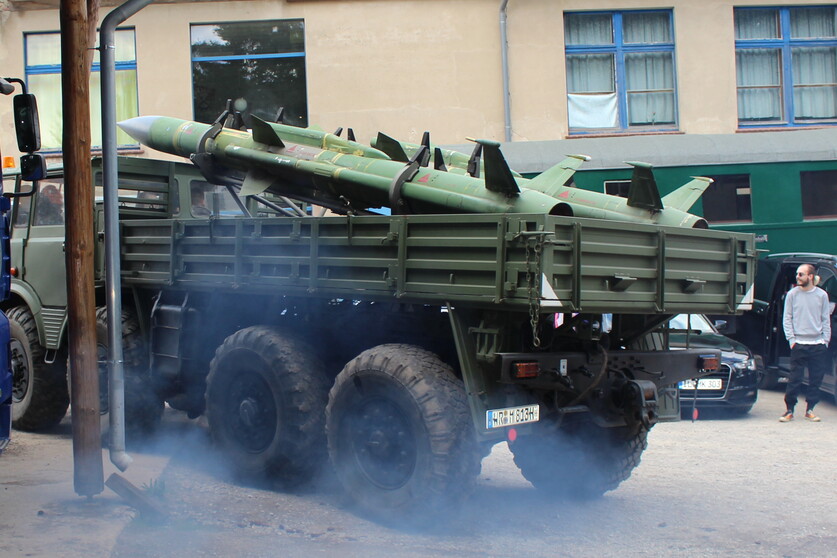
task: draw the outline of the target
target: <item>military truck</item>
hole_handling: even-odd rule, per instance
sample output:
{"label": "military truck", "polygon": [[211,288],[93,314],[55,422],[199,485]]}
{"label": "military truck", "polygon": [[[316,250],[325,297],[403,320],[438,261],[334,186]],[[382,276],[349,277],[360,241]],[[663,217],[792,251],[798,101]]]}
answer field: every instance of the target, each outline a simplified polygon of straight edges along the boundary
{"label": "military truck", "polygon": [[[205,413],[214,442],[239,473],[249,476],[271,475],[293,484],[310,477],[329,457],[340,481],[361,510],[381,520],[427,517],[442,504],[458,502],[473,487],[483,457],[496,442],[508,441],[518,467],[535,486],[557,496],[594,496],[615,488],[639,463],[649,429],[664,416],[679,417],[673,385],[716,369],[720,353],[710,350],[668,350],[660,327],[675,313],[731,313],[748,306],[756,254],[752,235],[536,214],[310,216],[310,209],[267,194],[239,199],[232,188],[210,184],[193,165],[136,158],[119,159],[119,191],[126,410],[129,437],[155,429],[166,404],[195,418]],[[12,233],[12,298],[3,307],[16,329],[29,379],[29,393],[16,403],[16,424],[21,428],[40,428],[60,420],[66,409],[66,303],[61,214],[50,207],[51,187],[62,192],[60,170],[40,182],[36,196],[16,200]],[[103,235],[98,233],[96,253],[100,360],[106,355]],[[94,184],[101,185],[101,166],[94,162]],[[102,207],[96,204],[96,224],[103,230]],[[210,211],[192,207],[202,197]]]}

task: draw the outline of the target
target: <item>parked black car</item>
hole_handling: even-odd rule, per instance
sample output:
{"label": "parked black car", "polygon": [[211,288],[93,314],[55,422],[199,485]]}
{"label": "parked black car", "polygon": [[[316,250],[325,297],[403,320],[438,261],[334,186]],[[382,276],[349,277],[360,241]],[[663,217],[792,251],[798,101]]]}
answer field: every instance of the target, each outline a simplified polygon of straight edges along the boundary
{"label": "parked black car", "polygon": [[669,323],[670,331],[670,344],[673,348],[686,347],[696,348],[719,349],[723,358],[718,372],[698,379],[697,385],[691,380],[680,382],[679,387],[681,409],[683,416],[691,417],[695,396],[697,409],[717,408],[743,415],[751,410],[757,399],[761,368],[759,361],[745,345],[721,334],[705,315],[676,315]]}

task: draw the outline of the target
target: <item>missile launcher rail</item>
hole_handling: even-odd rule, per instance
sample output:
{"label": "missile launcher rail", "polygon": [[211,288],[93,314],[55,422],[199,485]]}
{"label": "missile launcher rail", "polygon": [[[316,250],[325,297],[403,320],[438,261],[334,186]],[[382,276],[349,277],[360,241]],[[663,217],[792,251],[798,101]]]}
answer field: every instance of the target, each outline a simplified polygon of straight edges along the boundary
{"label": "missile launcher rail", "polygon": [[755,254],[752,236],[718,232],[540,215],[471,215],[364,216],[285,218],[142,219],[122,221],[122,272],[125,284],[183,289],[226,289],[268,295],[309,296],[427,304],[446,304],[525,311],[534,303],[544,312],[629,313],[733,313],[747,299]]}

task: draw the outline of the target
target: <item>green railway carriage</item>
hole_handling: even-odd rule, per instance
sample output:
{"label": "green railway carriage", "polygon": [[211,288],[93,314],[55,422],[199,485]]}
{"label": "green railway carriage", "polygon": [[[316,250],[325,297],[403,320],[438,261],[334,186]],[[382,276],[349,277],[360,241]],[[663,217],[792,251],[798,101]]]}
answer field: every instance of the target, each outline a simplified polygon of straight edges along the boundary
{"label": "green railway carriage", "polygon": [[690,180],[691,176],[708,176],[715,180],[691,211],[708,219],[712,228],[756,234],[757,249],[772,253],[804,251],[837,254],[837,128],[826,129],[711,135],[659,135],[576,139],[539,142],[514,142],[502,146],[511,167],[528,177],[537,175],[570,153],[582,153],[592,157],[574,176],[574,182],[580,188],[615,194],[626,194],[632,170],[624,161],[643,161],[654,165],[656,179],[663,196]]}

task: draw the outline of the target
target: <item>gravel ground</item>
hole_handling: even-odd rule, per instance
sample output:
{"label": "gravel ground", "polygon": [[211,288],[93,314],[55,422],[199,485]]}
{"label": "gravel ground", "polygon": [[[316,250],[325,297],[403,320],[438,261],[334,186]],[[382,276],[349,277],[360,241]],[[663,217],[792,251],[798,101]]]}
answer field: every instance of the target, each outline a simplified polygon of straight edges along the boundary
{"label": "gravel ground", "polygon": [[[167,433],[156,446],[132,455],[146,468],[125,473],[137,486],[144,485],[171,512],[169,521],[157,525],[140,518],[109,491],[89,502],[71,495],[72,463],[64,456],[44,457],[46,446],[53,452],[57,435],[67,451],[67,433],[40,437],[18,434],[12,450],[0,457],[0,493],[4,494],[0,510],[1,556],[109,556],[113,558],[235,556],[447,557],[452,556],[659,556],[663,555],[796,557],[837,555],[837,406],[825,401],[817,409],[824,422],[814,424],[800,419],[788,424],[777,423],[784,406],[780,392],[762,392],[754,410],[746,417],[658,425],[652,430],[643,460],[630,479],[600,500],[581,503],[554,502],[535,491],[519,474],[505,445],[498,445],[485,461],[476,492],[460,511],[446,515],[438,528],[425,532],[388,528],[356,516],[347,506],[333,478],[326,476],[318,486],[293,491],[247,486],[235,481],[215,460],[204,429],[194,423],[167,419]],[[34,508],[28,502],[33,494],[42,502]],[[30,536],[38,543],[25,547]]]}

